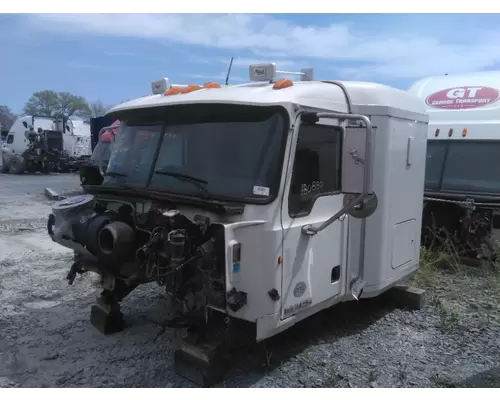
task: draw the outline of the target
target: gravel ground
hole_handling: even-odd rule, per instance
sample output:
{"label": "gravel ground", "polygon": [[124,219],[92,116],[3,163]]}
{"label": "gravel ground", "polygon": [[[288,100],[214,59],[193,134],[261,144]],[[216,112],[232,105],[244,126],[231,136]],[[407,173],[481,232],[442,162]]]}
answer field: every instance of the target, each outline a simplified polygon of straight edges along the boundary
{"label": "gravel ground", "polygon": [[[157,337],[161,330],[152,320],[162,312],[165,302],[161,289],[153,284],[137,289],[123,302],[123,310],[130,327],[125,331],[109,337],[102,336],[89,323],[90,308],[98,292],[91,277],[79,276],[72,287],[64,279],[70,265],[71,252],[51,242],[44,230],[51,203],[42,195],[46,186],[58,191],[78,190],[78,179],[73,175],[31,176],[0,175],[0,339],[0,387],[189,387],[194,385],[172,372],[174,332],[169,330]],[[422,310],[413,312],[392,308],[378,299],[343,305],[321,313],[270,341],[240,352],[234,366],[220,386],[229,387],[385,387],[500,386],[500,274],[479,269],[460,269],[456,271],[432,271],[425,269],[418,280],[429,287],[430,304]]]}

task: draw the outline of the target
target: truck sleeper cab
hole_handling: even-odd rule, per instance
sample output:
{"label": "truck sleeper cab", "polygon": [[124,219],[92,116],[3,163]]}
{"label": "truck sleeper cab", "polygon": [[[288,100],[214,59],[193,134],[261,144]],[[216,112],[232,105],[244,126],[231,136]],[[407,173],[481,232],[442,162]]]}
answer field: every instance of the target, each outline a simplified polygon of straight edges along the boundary
{"label": "truck sleeper cab", "polygon": [[177,87],[166,80],[153,83],[156,95],[121,104],[108,112],[121,121],[102,185],[86,187],[87,196],[55,203],[48,230],[54,241],[74,249],[77,255],[71,272],[93,270],[103,275],[108,312],[136,285],[153,280],[163,286],[171,296],[176,320],[209,332],[213,315],[222,315],[224,327],[241,320],[255,328],[254,340],[264,340],[317,312],[339,302],[376,296],[414,273],[418,269],[427,128],[427,116],[417,99],[403,91],[372,83],[355,82],[275,80],[275,64],[250,67],[250,77],[261,82],[228,87],[216,85]]}

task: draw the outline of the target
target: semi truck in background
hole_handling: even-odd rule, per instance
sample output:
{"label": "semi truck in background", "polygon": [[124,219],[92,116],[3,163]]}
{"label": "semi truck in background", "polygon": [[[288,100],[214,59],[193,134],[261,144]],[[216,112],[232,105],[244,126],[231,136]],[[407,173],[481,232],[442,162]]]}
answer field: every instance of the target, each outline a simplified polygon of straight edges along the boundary
{"label": "semi truck in background", "polygon": [[483,72],[428,77],[415,82],[409,89],[409,93],[418,97],[425,107],[429,117],[423,215],[422,244],[429,246],[440,246],[453,244],[462,257],[491,260],[495,258],[500,229],[500,71]]}
{"label": "semi truck in background", "polygon": [[205,386],[219,378],[218,363],[231,347],[245,338],[258,342],[279,334],[300,321],[338,303],[378,296],[412,276],[419,268],[421,226],[428,116],[418,98],[405,91],[369,82],[317,81],[310,67],[300,71],[301,80],[278,79],[275,63],[248,66],[251,83],[223,87],[215,82],[199,85],[173,85],[166,78],[152,83],[153,96],[128,101],[112,108],[107,115],[121,123],[102,184],[84,186],[85,195],[71,197],[53,204],[46,229],[53,241],[74,250],[75,256],[67,277],[70,285],[78,272],[93,271],[101,275],[103,292],[89,314],[91,323],[106,335],[125,328],[120,302],[139,285],[152,282],[164,288],[169,300],[165,313],[165,327],[188,329],[175,354],[176,372]]}
{"label": "semi truck in background", "polygon": [[3,169],[2,149],[5,147],[6,147],[6,143],[8,132],[8,130],[5,130],[2,124],[0,122],[0,171],[4,170]]}
{"label": "semi truck in background", "polygon": [[89,123],[82,121],[65,118],[59,118],[39,116],[24,116],[15,121],[7,135],[5,144],[2,149],[2,172],[20,174],[26,171],[31,172],[69,171],[76,168],[80,162],[91,155],[91,139]]}

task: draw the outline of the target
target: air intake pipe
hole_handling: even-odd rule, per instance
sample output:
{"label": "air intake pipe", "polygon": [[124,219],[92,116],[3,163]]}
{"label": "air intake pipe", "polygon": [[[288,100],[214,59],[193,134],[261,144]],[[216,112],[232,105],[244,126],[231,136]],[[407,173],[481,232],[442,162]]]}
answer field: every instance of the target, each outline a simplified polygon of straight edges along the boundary
{"label": "air intake pipe", "polygon": [[101,252],[105,255],[115,259],[121,255],[130,251],[130,245],[133,243],[135,234],[133,228],[129,225],[120,221],[114,221],[104,226],[100,231],[98,235],[98,245]]}

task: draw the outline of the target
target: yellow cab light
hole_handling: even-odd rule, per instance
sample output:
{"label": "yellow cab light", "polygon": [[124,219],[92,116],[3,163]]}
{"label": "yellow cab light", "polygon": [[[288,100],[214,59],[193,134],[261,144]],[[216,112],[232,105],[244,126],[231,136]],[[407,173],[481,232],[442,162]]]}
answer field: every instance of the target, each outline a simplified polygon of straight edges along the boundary
{"label": "yellow cab light", "polygon": [[188,93],[201,89],[201,86],[197,85],[189,85],[189,86],[183,89],[182,92],[184,94]]}
{"label": "yellow cab light", "polygon": [[438,129],[436,129],[435,133],[435,137],[438,137],[440,132],[440,131],[439,127]]}
{"label": "yellow cab light", "polygon": [[182,88],[178,87],[172,87],[164,93],[165,96],[178,94],[182,92]]}
{"label": "yellow cab light", "polygon": [[462,137],[465,137],[466,136],[468,131],[467,130],[465,127],[462,131]]}
{"label": "yellow cab light", "polygon": [[451,137],[453,133],[453,129],[451,128],[450,127],[448,134],[449,137]]}
{"label": "yellow cab light", "polygon": [[292,81],[289,79],[283,78],[274,83],[273,88],[274,89],[282,89],[287,88],[293,86],[293,81]]}
{"label": "yellow cab light", "polygon": [[208,82],[203,85],[203,88],[220,88],[221,86],[221,85],[215,82]]}

